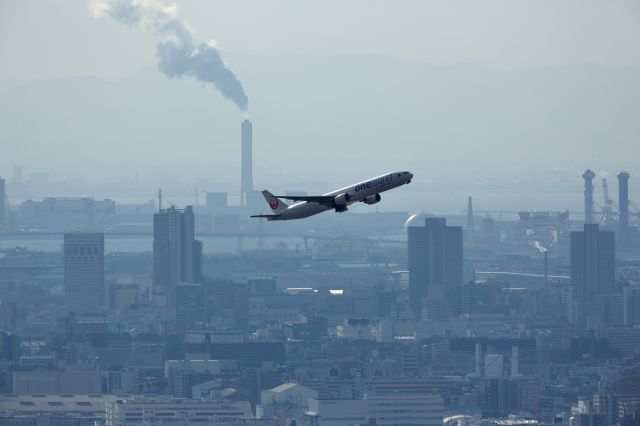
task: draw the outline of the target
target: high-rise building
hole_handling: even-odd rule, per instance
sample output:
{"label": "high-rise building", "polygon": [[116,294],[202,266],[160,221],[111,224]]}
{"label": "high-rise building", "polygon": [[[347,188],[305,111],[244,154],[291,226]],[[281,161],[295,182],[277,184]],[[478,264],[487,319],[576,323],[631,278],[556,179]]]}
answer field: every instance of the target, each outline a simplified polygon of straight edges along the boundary
{"label": "high-rise building", "polygon": [[6,225],[6,191],[5,180],[2,178],[0,178],[0,230],[4,229]]}
{"label": "high-rise building", "polygon": [[154,214],[153,224],[154,230],[153,253],[153,289],[154,297],[158,297],[161,295],[166,298],[166,303],[169,304],[170,293],[175,292],[175,287],[180,280],[181,272],[181,261],[182,219],[182,212],[172,207],[166,209],[162,209]]}
{"label": "high-rise building", "polygon": [[176,286],[180,283],[197,283],[201,281],[201,259],[202,243],[194,239],[195,225],[193,209],[190,205],[181,211],[172,206],[167,209],[163,209],[154,214],[154,236],[153,249],[154,255],[153,278],[153,290],[155,296],[163,295],[166,299],[166,303],[170,306],[175,306]]}
{"label": "high-rise building", "polygon": [[65,294],[66,302],[70,309],[89,311],[103,308],[104,300],[104,234],[98,233],[69,233],[64,235],[64,272]]}
{"label": "high-rise building", "polygon": [[252,166],[252,123],[246,119],[241,123],[241,202],[241,206],[246,207],[253,191]]}
{"label": "high-rise building", "polygon": [[601,231],[597,224],[585,224],[583,231],[575,231],[571,233],[571,251],[570,258],[572,289],[572,303],[571,318],[572,322],[581,326],[588,326],[607,321],[605,309],[598,306],[598,302],[608,300],[614,291],[615,277],[615,242],[614,233],[610,231]]}
{"label": "high-rise building", "polygon": [[[446,218],[425,218],[424,226],[412,223],[407,227],[408,237],[408,257],[410,304],[415,313],[421,313],[424,301],[427,300],[428,317],[433,318],[442,317],[452,314],[452,304],[451,295],[458,291],[463,281],[463,238],[462,227],[456,226],[446,226]],[[434,312],[441,308],[444,312]]]}

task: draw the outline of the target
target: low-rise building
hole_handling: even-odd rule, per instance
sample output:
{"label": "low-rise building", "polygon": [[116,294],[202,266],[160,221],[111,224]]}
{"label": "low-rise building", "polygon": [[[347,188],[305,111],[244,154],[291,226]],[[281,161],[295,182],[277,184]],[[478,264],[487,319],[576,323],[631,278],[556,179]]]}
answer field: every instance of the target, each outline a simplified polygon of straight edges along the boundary
{"label": "low-rise building", "polygon": [[47,371],[43,372],[13,372],[13,393],[21,395],[40,394],[100,394],[102,391],[102,374],[98,371]]}
{"label": "low-rise building", "polygon": [[142,397],[138,398],[117,400],[106,405],[106,415],[105,422],[106,426],[141,426],[150,424],[157,425],[201,425],[215,422],[218,426],[242,424],[253,419],[250,402],[246,401],[197,401],[186,399],[167,399]]}
{"label": "low-rise building", "polygon": [[374,420],[376,425],[389,426],[395,425],[416,426],[441,426],[443,422],[443,399],[437,395],[415,395],[393,396],[389,395],[383,397],[377,396],[364,399],[310,399],[308,415],[312,426],[348,426],[366,424]]}

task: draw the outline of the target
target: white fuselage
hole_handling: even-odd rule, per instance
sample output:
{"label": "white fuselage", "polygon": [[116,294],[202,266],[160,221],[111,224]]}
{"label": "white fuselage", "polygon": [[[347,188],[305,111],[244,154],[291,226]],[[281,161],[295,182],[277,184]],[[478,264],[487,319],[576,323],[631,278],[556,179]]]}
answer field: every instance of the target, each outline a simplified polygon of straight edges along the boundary
{"label": "white fuselage", "polygon": [[[342,194],[348,194],[349,198],[346,206],[363,201],[368,197],[401,186],[410,182],[414,174],[404,171],[401,172],[392,172],[343,188],[322,195],[325,196],[338,196]],[[328,210],[332,210],[332,207],[315,202],[309,201],[301,201],[290,206],[284,211],[271,220],[281,220],[302,219]]]}

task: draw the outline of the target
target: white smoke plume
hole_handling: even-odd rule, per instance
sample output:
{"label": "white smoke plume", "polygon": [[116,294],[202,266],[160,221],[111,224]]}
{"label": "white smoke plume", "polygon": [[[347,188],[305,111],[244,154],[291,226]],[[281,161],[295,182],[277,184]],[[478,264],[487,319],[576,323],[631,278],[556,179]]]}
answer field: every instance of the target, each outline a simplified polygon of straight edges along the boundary
{"label": "white smoke plume", "polygon": [[193,33],[186,23],[179,19],[177,5],[167,5],[154,0],[93,0],[90,5],[90,12],[97,17],[107,15],[129,26],[139,25],[152,31],[159,38],[156,55],[158,59],[158,69],[169,78],[177,78],[191,75],[201,82],[212,83],[224,97],[233,101],[241,111],[248,111],[248,98],[241,83],[233,72],[223,60],[220,52],[212,41],[197,44],[194,40]]}
{"label": "white smoke plume", "polygon": [[544,253],[547,252],[547,249],[541,245],[542,244],[538,241],[536,241],[534,242],[534,246],[540,253]]}

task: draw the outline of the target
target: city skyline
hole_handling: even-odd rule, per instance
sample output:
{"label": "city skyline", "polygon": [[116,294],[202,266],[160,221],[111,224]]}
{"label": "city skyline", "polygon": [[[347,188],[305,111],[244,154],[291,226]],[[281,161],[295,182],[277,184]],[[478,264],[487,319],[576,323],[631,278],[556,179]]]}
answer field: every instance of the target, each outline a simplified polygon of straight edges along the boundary
{"label": "city skyline", "polygon": [[214,0],[0,0],[0,311],[0,426],[640,426],[640,49],[640,5],[637,1],[569,0],[351,0]]}

